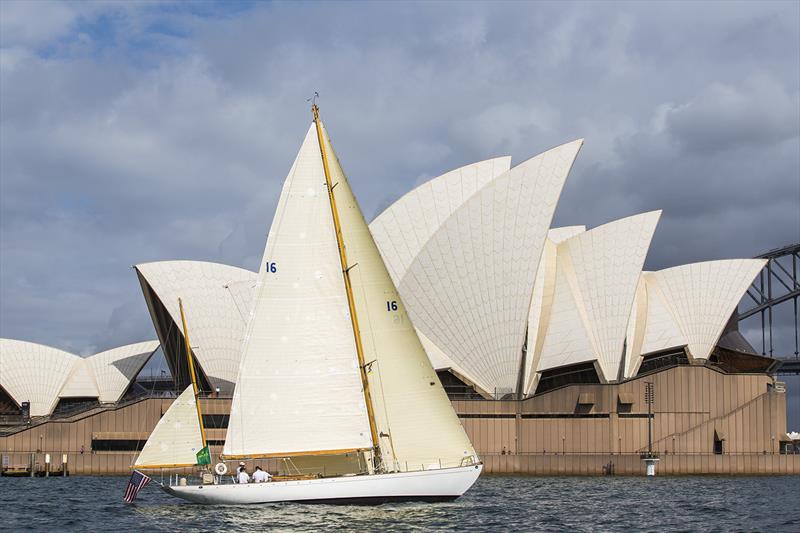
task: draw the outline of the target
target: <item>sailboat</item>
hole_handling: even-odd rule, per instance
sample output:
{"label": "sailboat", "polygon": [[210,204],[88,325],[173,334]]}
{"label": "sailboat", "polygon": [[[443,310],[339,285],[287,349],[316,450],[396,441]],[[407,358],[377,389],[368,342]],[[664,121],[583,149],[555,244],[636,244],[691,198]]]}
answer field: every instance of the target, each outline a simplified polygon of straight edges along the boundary
{"label": "sailboat", "polygon": [[208,465],[212,462],[206,438],[199,398],[200,392],[194,367],[183,303],[179,297],[178,301],[184,334],[184,341],[191,380],[191,384],[180,394],[161,418],[148,439],[132,467],[136,469],[174,469]]}
{"label": "sailboat", "polygon": [[[202,504],[240,504],[282,502],[380,503],[390,501],[443,501],[458,498],[472,486],[484,468],[458,419],[410,321],[336,155],[314,101],[312,105],[313,121],[283,186],[258,276],[254,303],[249,316],[221,461],[214,469],[218,475],[228,471],[225,462],[256,461],[277,458],[304,475],[263,483],[237,484],[206,471],[200,484],[172,483],[161,487],[171,495]],[[204,464],[207,449],[193,371],[193,386],[184,391],[154,430],[134,467],[143,468]]]}

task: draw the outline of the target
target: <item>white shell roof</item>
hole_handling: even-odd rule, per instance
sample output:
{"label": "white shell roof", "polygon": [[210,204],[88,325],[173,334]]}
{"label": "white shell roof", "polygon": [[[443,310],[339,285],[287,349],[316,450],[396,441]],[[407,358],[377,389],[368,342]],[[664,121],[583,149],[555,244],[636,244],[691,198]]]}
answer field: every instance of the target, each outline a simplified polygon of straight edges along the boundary
{"label": "white shell roof", "polygon": [[73,398],[77,397],[96,398],[102,402],[117,402],[159,345],[158,341],[147,341],[116,348],[85,358],[41,344],[10,339],[0,339],[0,384],[18,404],[28,400],[31,405],[31,416],[45,416],[50,414],[56,406],[60,398]]}
{"label": "white shell roof", "polygon": [[152,340],[128,345],[104,351],[85,359],[86,363],[91,367],[93,375],[96,381],[99,402],[110,403],[119,401],[129,386],[159,346],[159,341]]}
{"label": "white shell roof", "polygon": [[639,356],[642,352],[643,339],[648,316],[648,302],[646,281],[645,280],[646,272],[642,272],[637,283],[636,293],[632,307],[626,335],[626,345],[624,369],[624,377],[628,378],[636,374],[640,365],[641,359]]}
{"label": "white shell roof", "polygon": [[[539,352],[534,345],[532,356],[537,371],[588,361],[596,361],[604,379],[611,382],[617,379],[622,361],[628,323],[642,267],[661,211],[654,211],[617,220],[567,238],[557,248],[555,286],[548,318],[545,337]],[[529,329],[540,333],[541,329],[539,322],[531,322]],[[542,320],[541,314],[549,312],[545,306],[538,316],[532,312],[532,318]]]}
{"label": "white shell roof", "polygon": [[551,228],[548,232],[547,239],[555,244],[559,244],[568,239],[586,231],[586,225],[575,225],[573,226],[567,226],[556,228]]}
{"label": "white shell roof", "polygon": [[746,290],[766,263],[765,259],[735,259],[696,263],[660,270],[652,274],[664,298],[666,305],[686,340],[689,356],[695,360],[706,360],[719,339],[729,318]]}
{"label": "white shell roof", "polygon": [[596,356],[587,332],[586,324],[587,320],[585,311],[581,307],[581,299],[574,274],[565,264],[569,259],[565,251],[559,248],[557,252],[555,277],[550,308],[544,308],[541,313],[540,320],[546,320],[546,331],[540,349],[531,354],[536,365],[537,372],[576,363],[595,360]]}
{"label": "white shell roof", "polygon": [[479,394],[481,394],[488,398],[492,397],[493,392],[483,388],[466,372],[446,354],[420,331],[416,330],[419,340],[429,359],[434,370],[449,370],[468,385],[473,386]]}
{"label": "white shell roof", "polygon": [[661,211],[654,211],[615,221],[593,229],[565,241],[559,248],[563,247],[569,253],[581,299],[587,316],[586,326],[601,370],[607,382],[617,379],[622,357],[627,327],[638,281]]}
{"label": "white shell roof", "polygon": [[394,283],[399,285],[412,261],[431,237],[451,214],[480,189],[493,179],[510,169],[511,159],[508,155],[475,163],[458,168],[430,180],[410,191],[395,202],[373,220],[369,227]]}
{"label": "white shell roof", "polygon": [[57,404],[59,395],[76,362],[81,361],[81,357],[44,345],[23,341],[8,339],[0,339],[0,384],[18,404],[29,400],[31,416],[45,416],[50,414]]}
{"label": "white shell roof", "polygon": [[637,373],[642,360],[641,355],[685,346],[687,342],[686,336],[682,333],[672,312],[666,303],[653,272],[642,272],[639,282],[630,321],[628,326],[626,354],[625,377],[632,377]]}
{"label": "white shell roof", "polygon": [[223,387],[236,381],[239,365],[241,345],[254,292],[257,274],[248,270],[222,264],[197,261],[164,261],[136,265],[136,268],[155,292],[179,330],[183,330],[177,298],[182,298],[193,351],[213,387]]}
{"label": "white shell roof", "polygon": [[548,235],[539,264],[533,288],[528,320],[527,345],[527,355],[525,373],[525,391],[535,388],[536,382],[530,381],[536,378],[536,371],[549,320],[549,311],[552,307],[555,288],[557,263],[557,244],[587,230],[584,225],[570,226],[550,229]]}
{"label": "white shell roof", "polygon": [[627,356],[626,377],[632,377],[637,372],[643,355],[668,349],[686,346],[692,360],[701,362],[707,359],[716,345],[731,315],[754,278],[763,267],[766,261],[761,259],[735,259],[695,263],[674,267],[655,272],[643,272],[634,306],[637,310],[634,324],[629,324],[628,330],[629,348]]}
{"label": "white shell roof", "polygon": [[646,292],[643,296],[646,300],[646,313],[644,335],[641,348],[641,353],[650,353],[672,348],[687,345],[687,338],[681,331],[676,320],[666,302],[654,272],[643,273],[644,288]]}
{"label": "white shell roof", "polygon": [[555,207],[565,180],[582,144],[582,139],[552,149],[517,166],[490,181],[450,215],[422,248],[409,267],[398,288],[415,325],[481,388],[491,391],[507,392],[515,389],[525,334],[531,294],[536,270]]}
{"label": "white shell roof", "polygon": [[59,398],[95,398],[99,397],[98,387],[90,365],[87,359],[79,357],[73,364],[70,374],[63,387],[58,394]]}

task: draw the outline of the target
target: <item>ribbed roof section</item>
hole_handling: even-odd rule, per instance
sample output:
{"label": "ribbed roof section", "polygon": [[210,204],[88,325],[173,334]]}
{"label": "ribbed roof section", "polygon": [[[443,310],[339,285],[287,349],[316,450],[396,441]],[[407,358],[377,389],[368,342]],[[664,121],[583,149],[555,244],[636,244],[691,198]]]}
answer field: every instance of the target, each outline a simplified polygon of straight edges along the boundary
{"label": "ribbed roof section", "polygon": [[240,358],[240,352],[253,297],[257,274],[248,270],[218,263],[195,261],[162,261],[136,265],[137,270],[156,294],[168,312],[177,330],[183,332],[178,303],[179,296],[183,300],[194,354],[214,387],[228,389],[236,380]]}
{"label": "ribbed roof section", "polygon": [[557,244],[586,230],[586,226],[578,225],[550,229],[540,260],[533,288],[528,321],[525,369],[525,385],[524,390],[529,394],[536,384],[534,380],[549,320],[549,311],[553,303],[557,266]]}
{"label": "ribbed roof section", "polygon": [[404,195],[373,220],[369,227],[394,283],[399,284],[406,273],[408,268],[421,249],[451,214],[480,189],[493,179],[510,169],[511,159],[508,155],[478,162],[455,169],[426,182]]}
{"label": "ribbed roof section", "polygon": [[679,327],[676,320],[665,301],[665,297],[659,287],[657,277],[654,272],[645,272],[643,277],[645,292],[643,296],[646,300],[646,318],[641,353],[650,353],[686,345],[688,341],[685,335]]}
{"label": "ribbed roof section", "polygon": [[[557,245],[556,276],[551,309],[548,317],[540,316],[549,312],[544,304],[538,319],[547,321],[547,331],[540,352],[533,351],[533,362],[538,361],[537,371],[588,361],[596,361],[605,381],[616,381],[620,374],[627,328],[642,267],[661,211],[654,211],[617,220],[575,235]],[[540,323],[531,322],[530,329],[540,330]]]}
{"label": "ribbed roof section", "polygon": [[45,345],[23,341],[8,339],[0,339],[0,384],[18,404],[26,401],[30,402],[30,416],[45,416],[50,414],[57,404],[60,392],[77,362],[81,361],[80,357]]}
{"label": "ribbed roof section", "polygon": [[588,335],[586,323],[588,319],[581,298],[569,256],[564,249],[558,248],[556,252],[556,268],[550,307],[545,305],[540,317],[540,321],[546,321],[544,334],[539,350],[531,354],[535,363],[537,372],[582,362],[595,360],[597,356]]}
{"label": "ribbed roof section", "polygon": [[450,215],[422,248],[398,286],[416,327],[474,379],[480,388],[498,393],[514,391],[519,369],[534,278],[551,220],[564,183],[582,143],[578,140],[552,149],[517,166],[490,181]]}
{"label": "ribbed roof section", "polygon": [[642,353],[642,348],[648,316],[648,295],[646,282],[645,278],[646,272],[642,272],[639,278],[626,334],[626,348],[624,368],[624,378],[632,377],[638,370],[641,359],[638,355]]}
{"label": "ribbed roof section", "polygon": [[569,254],[574,271],[576,284],[585,310],[587,331],[600,367],[607,381],[617,380],[621,364],[627,327],[638,281],[661,211],[653,211],[614,221],[566,240],[560,246]]}
{"label": "ribbed roof section", "polygon": [[743,294],[766,263],[766,259],[737,259],[703,262],[679,266],[652,273],[668,307],[680,330],[686,338],[689,355],[695,360],[702,361],[708,358],[717,342],[730,316],[736,307]]}
{"label": "ribbed roof section", "polygon": [[159,345],[158,341],[146,341],[116,348],[85,358],[41,344],[9,339],[0,339],[0,384],[18,404],[29,400],[31,407],[31,416],[46,416],[52,413],[60,398],[96,398],[102,402],[117,403]]}
{"label": "ribbed roof section", "polygon": [[159,346],[159,341],[152,340],[119,347],[104,351],[90,357],[85,360],[92,370],[97,387],[99,402],[110,403],[119,401],[132,382]]}
{"label": "ribbed roof section", "polygon": [[72,369],[64,385],[58,395],[61,398],[98,398],[99,394],[96,380],[91,367],[87,358],[79,358],[72,364]]}

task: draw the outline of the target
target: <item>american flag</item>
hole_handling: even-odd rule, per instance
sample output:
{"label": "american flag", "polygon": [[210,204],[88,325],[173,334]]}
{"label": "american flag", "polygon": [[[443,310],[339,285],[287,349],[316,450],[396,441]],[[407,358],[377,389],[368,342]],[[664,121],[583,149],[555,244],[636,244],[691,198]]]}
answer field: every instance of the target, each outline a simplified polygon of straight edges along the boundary
{"label": "american flag", "polygon": [[138,471],[134,470],[128,484],[123,498],[125,502],[132,503],[136,498],[140,490],[144,488],[152,479]]}

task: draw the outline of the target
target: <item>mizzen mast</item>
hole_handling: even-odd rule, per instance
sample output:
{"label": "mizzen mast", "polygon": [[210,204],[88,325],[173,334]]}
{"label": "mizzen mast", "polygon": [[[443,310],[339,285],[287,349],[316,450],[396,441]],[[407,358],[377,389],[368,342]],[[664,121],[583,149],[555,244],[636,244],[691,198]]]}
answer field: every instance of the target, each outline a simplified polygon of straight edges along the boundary
{"label": "mizzen mast", "polygon": [[350,270],[353,266],[348,265],[339,216],[333,191],[335,184],[332,183],[328,159],[323,139],[323,133],[319,113],[319,109],[316,103],[312,103],[312,112],[318,140],[328,192],[330,204],[347,298],[359,365],[360,373],[366,405],[375,458],[379,456],[378,452],[380,444],[370,391],[363,346],[359,328],[355,302],[352,291],[352,286],[350,278]]}

